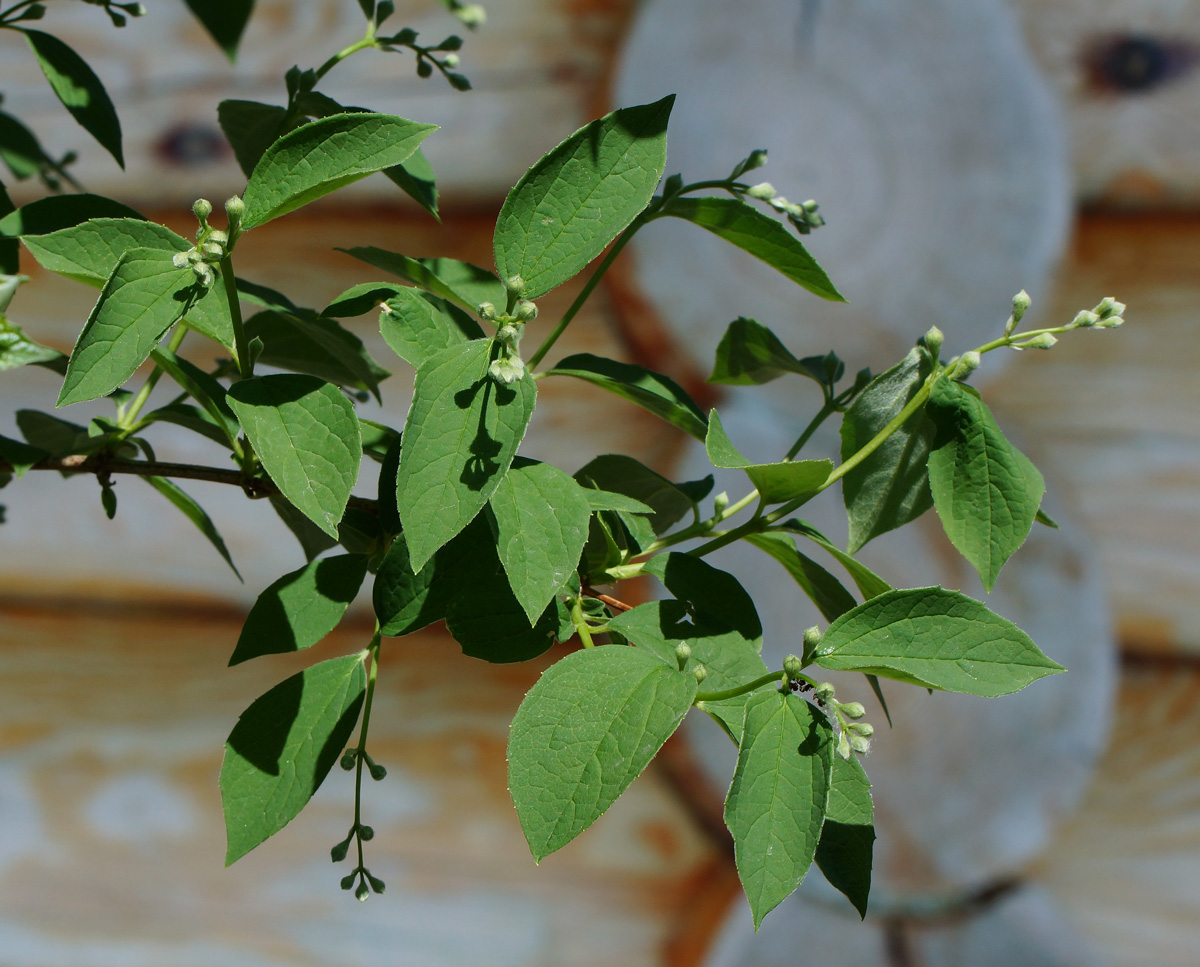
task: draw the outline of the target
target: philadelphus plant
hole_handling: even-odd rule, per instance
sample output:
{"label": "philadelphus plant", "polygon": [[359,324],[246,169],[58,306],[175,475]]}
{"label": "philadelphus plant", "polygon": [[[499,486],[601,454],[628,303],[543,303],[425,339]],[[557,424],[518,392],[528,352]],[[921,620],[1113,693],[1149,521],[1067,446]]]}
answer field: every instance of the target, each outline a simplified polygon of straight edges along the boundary
{"label": "philadelphus plant", "polygon": [[[860,758],[876,735],[857,696],[838,697],[816,669],[859,672],[882,705],[881,680],[986,696],[1003,696],[1062,669],[1012,623],[954,589],[896,588],[853,556],[872,539],[933,510],[987,589],[1042,515],[1043,477],[1006,439],[969,378],[990,351],[1050,348],[1064,332],[1119,326],[1124,306],[1109,298],[1060,327],[1018,330],[1030,298],[1020,292],[996,339],[944,362],[937,328],[883,374],[860,371],[849,381],[835,352],[797,357],[771,329],[748,317],[731,321],[716,353],[711,382],[739,387],[798,377],[796,411],[811,404],[793,445],[774,462],[756,463],[673,380],[633,363],[582,353],[543,363],[626,243],[662,218],[682,219],[741,248],[797,283],[797,298],[843,299],[800,239],[824,224],[815,202],[791,203],[768,184],[742,180],[768,160],[755,149],[724,178],[663,180],[672,97],[618,110],[585,126],[535,162],[508,194],[495,223],[493,268],[360,246],[345,251],[395,282],[364,281],[313,309],[238,274],[233,260],[259,227],[376,171],[433,214],[439,197],[421,146],[436,126],[342,104],[317,89],[327,73],[358,50],[413,53],[421,77],[438,71],[459,91],[458,36],[423,47],[412,29],[383,34],[392,3],[361,0],[365,34],[315,69],[287,71],[282,105],[227,99],[215,111],[247,182],[225,205],[226,227],[211,226],[212,204],[198,200],[194,244],[121,203],[91,194],[56,192],[75,181],[18,120],[0,113],[1,156],[14,178],[39,177],[53,193],[16,209],[0,188],[0,314],[19,304],[18,243],[43,267],[100,290],[69,356],[43,346],[0,316],[0,370],[33,363],[61,376],[59,407],[107,397],[116,412],[83,424],[25,409],[16,416],[24,440],[0,437],[3,482],[36,469],[96,475],[108,515],[117,511],[112,475],[137,474],[165,496],[233,566],[216,524],[174,480],[195,477],[240,486],[294,531],[306,562],[265,589],[248,615],[230,664],[309,648],[330,633],[366,586],[377,622],[363,650],[310,665],[252,702],[229,733],[220,777],[231,864],[294,819],[337,762],[354,774],[355,818],[331,858],[355,864],[340,882],[362,900],[385,887],[366,867],[363,776],[386,777],[367,749],[375,686],[388,640],[442,621],[466,654],[486,662],[526,662],[564,645],[514,714],[508,750],[509,790],[533,857],[539,861],[586,830],[643,770],[691,709],[717,720],[739,751],[724,811],[755,925],[800,884],[812,863],[866,915],[874,834],[870,786]],[[586,381],[703,442],[713,467],[744,470],[746,493],[710,497],[714,478],[673,482],[627,455],[601,454],[573,472],[519,454],[544,379]],[[754,590],[706,559],[733,541],[745,541],[777,560],[824,617],[778,670],[765,665]],[[0,29],[24,36],[55,91],[82,126],[121,162],[120,124],[100,80],[61,40],[25,26],[45,10],[24,0],[0,11]],[[416,371],[404,427],[363,419],[355,409],[390,376],[340,320],[375,312],[388,347]],[[534,352],[523,356],[520,342],[543,297],[598,261],[584,287]],[[850,530],[843,549],[798,515],[818,493],[840,485]],[[232,57],[252,0],[190,5]],[[158,463],[151,438],[200,434],[217,453],[212,466]],[[802,456],[816,428],[833,417],[841,421],[841,461]],[[643,575],[661,584],[662,599],[630,607],[621,586]],[[444,2],[469,27],[483,20],[478,6]],[[103,5],[118,26],[135,5]],[[376,496],[351,496],[362,481]]]}

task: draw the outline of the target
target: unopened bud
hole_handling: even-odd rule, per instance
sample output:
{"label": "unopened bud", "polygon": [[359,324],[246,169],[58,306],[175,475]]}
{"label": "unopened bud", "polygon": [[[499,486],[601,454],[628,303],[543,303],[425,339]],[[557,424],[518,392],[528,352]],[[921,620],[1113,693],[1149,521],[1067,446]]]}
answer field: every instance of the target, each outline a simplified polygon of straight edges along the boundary
{"label": "unopened bud", "polygon": [[675,648],[675,655],[680,672],[684,670],[693,651],[686,641],[682,641]]}
{"label": "unopened bud", "polygon": [[1056,337],[1049,333],[1043,333],[1020,344],[1019,348],[1026,349],[1038,349],[1047,350],[1053,347],[1058,341]]}
{"label": "unopened bud", "polygon": [[844,717],[851,719],[860,719],[865,713],[865,707],[860,702],[849,702],[841,705],[840,710]]}
{"label": "unopened bud", "polygon": [[767,163],[768,157],[768,152],[764,149],[754,149],[744,162],[743,171],[750,171],[762,167]]}
{"label": "unopened bud", "polygon": [[177,252],[172,257],[172,264],[178,268],[185,268],[190,265],[189,252]]}
{"label": "unopened bud", "polygon": [[833,684],[828,682],[824,682],[817,685],[814,691],[814,697],[823,701],[827,701],[833,698],[835,691]]}
{"label": "unopened bud", "polygon": [[783,668],[789,679],[796,679],[800,674],[804,666],[804,664],[799,656],[792,654],[784,658]]}
{"label": "unopened bud", "polygon": [[368,872],[364,871],[366,877],[372,890],[377,894],[384,894],[386,889],[384,881],[372,875]]}
{"label": "unopened bud", "polygon": [[227,215],[232,223],[239,222],[244,214],[245,206],[244,202],[241,197],[235,195],[229,198],[225,203],[225,208]]}
{"label": "unopened bud", "polygon": [[816,626],[812,626],[803,632],[803,647],[802,652],[805,663],[811,663],[821,643],[823,636],[821,630]]}
{"label": "unopened bud", "polygon": [[[870,745],[870,740],[858,734],[850,733],[848,737],[849,747],[856,753],[861,754],[865,754],[869,751]],[[844,731],[843,736],[848,735]]]}
{"label": "unopened bud", "polygon": [[954,371],[954,378],[958,379],[962,379],[968,376],[976,370],[980,366],[981,360],[981,355],[976,351],[968,351],[961,356]]}
{"label": "unopened bud", "polygon": [[837,754],[844,760],[850,759],[851,749],[850,742],[848,733],[843,730],[839,737],[837,748]]}
{"label": "unopened bud", "polygon": [[218,260],[224,257],[224,246],[220,243],[213,241],[207,241],[200,246],[200,251],[202,255]]}
{"label": "unopened bud", "polygon": [[370,841],[375,835],[372,827],[367,825],[360,824],[358,827],[358,832],[359,838],[363,841]]}
{"label": "unopened bud", "polygon": [[208,200],[201,198],[194,202],[193,211],[196,217],[203,223],[212,212],[212,205]]}
{"label": "unopened bud", "polygon": [[522,300],[517,303],[515,311],[515,318],[522,322],[527,322],[536,319],[538,314],[538,307],[533,302],[526,300]]}
{"label": "unopened bud", "polygon": [[526,287],[526,283],[522,276],[514,274],[505,281],[505,286],[508,291],[515,293],[519,296],[523,293]]}
{"label": "unopened bud", "polygon": [[776,195],[776,191],[773,185],[768,182],[762,182],[751,187],[747,190],[747,194],[751,197],[762,200],[768,200],[773,199]]}
{"label": "unopened bud", "polygon": [[855,722],[849,724],[847,727],[850,731],[864,737],[868,737],[872,736],[874,732],[874,728],[872,724],[863,722]]}
{"label": "unopened bud", "polygon": [[352,872],[341,879],[340,884],[342,890],[350,890],[353,886],[356,875],[357,874]]}
{"label": "unopened bud", "polygon": [[352,749],[346,751],[341,758],[340,763],[341,767],[347,771],[354,769],[356,763],[357,755],[356,751]]}
{"label": "unopened bud", "polygon": [[387,771],[385,767],[372,762],[369,765],[369,772],[373,780],[380,781],[386,777]]}
{"label": "unopened bud", "polygon": [[462,23],[470,28],[474,28],[485,22],[486,18],[486,10],[482,5],[476,4],[470,4],[457,8],[455,14]]}
{"label": "unopened bud", "polygon": [[333,863],[339,863],[347,857],[350,841],[349,837],[331,848],[331,858]]}
{"label": "unopened bud", "polygon": [[459,56],[455,53],[448,53],[443,59],[443,66],[449,69],[452,69],[457,67],[459,63]]}
{"label": "unopened bud", "polygon": [[693,666],[692,673],[698,685],[702,684],[707,676],[707,670],[703,664],[698,663]]}
{"label": "unopened bud", "polygon": [[370,893],[368,886],[365,882],[361,882],[355,891],[355,896],[360,902],[364,902],[369,897]]}
{"label": "unopened bud", "polygon": [[478,305],[477,312],[481,318],[491,321],[496,320],[496,309],[493,303],[489,302],[483,302]]}
{"label": "unopened bud", "polygon": [[1012,304],[1012,317],[1014,326],[1021,321],[1025,313],[1031,305],[1031,298],[1023,288],[1018,294],[1013,297]]}
{"label": "unopened bud", "polygon": [[722,513],[729,505],[730,499],[727,491],[723,491],[714,497],[714,513],[718,515]]}
{"label": "unopened bud", "polygon": [[1121,326],[1125,321],[1120,315],[1103,318],[1096,324],[1096,328],[1115,328]]}
{"label": "unopened bud", "polygon": [[936,326],[931,326],[923,338],[925,345],[931,354],[936,358],[939,354],[944,341],[944,333]]}
{"label": "unopened bud", "polygon": [[1110,317],[1123,315],[1126,308],[1125,304],[1117,301],[1111,297],[1106,297],[1092,310],[1102,319]]}
{"label": "unopened bud", "polygon": [[1072,328],[1091,328],[1100,320],[1100,316],[1096,312],[1084,310],[1080,310],[1070,324]]}
{"label": "unopened bud", "polygon": [[489,374],[499,381],[507,385],[520,380],[525,375],[525,366],[523,360],[518,356],[514,356],[498,358],[489,365]]}

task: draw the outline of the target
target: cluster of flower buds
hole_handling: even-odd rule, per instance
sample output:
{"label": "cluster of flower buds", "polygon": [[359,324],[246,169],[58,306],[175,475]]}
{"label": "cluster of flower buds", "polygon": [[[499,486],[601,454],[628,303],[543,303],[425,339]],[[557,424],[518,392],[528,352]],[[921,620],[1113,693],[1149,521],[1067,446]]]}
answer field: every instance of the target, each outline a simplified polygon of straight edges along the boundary
{"label": "cluster of flower buds", "polygon": [[1118,327],[1124,323],[1123,315],[1126,305],[1110,297],[1105,297],[1100,303],[1091,310],[1080,311],[1069,325],[1069,328],[1113,328]]}
{"label": "cluster of flower buds", "polygon": [[146,15],[146,9],[143,4],[136,2],[121,3],[108,0],[84,0],[89,4],[103,7],[115,27],[120,28],[126,26],[126,16],[137,18]]}
{"label": "cluster of flower buds", "polygon": [[[172,261],[177,268],[191,268],[199,284],[205,288],[211,288],[215,280],[214,266],[220,263],[229,252],[229,234],[225,231],[212,228],[206,220],[212,212],[212,204],[205,199],[198,199],[193,206],[193,211],[200,223],[196,234],[197,242],[190,250],[173,254]],[[236,230],[244,205],[239,198],[234,197],[226,206],[230,219],[231,230]]]}
{"label": "cluster of flower buds", "polygon": [[509,384],[522,378],[525,373],[525,364],[519,353],[519,343],[524,331],[525,323],[536,318],[538,313],[537,305],[528,300],[519,300],[511,314],[500,314],[491,302],[483,302],[476,309],[481,318],[497,326],[496,340],[498,347],[498,357],[489,365],[489,373],[498,381]]}
{"label": "cluster of flower buds", "polygon": [[799,234],[806,235],[825,224],[825,220],[818,213],[818,204],[812,199],[799,204],[791,202],[783,196],[777,193],[775,188],[768,181],[753,186],[745,192],[749,196],[765,202],[774,209],[786,215],[789,221]]}
{"label": "cluster of flower buds", "polygon": [[[834,685],[828,682],[812,685],[811,680],[803,679],[800,673],[805,661],[797,656],[789,655],[782,663],[789,687],[794,691],[802,693],[808,692],[811,702],[833,719],[839,732],[837,752],[844,759],[848,759],[851,753],[866,754],[869,750],[874,728],[871,724],[859,721],[865,714],[865,708],[861,703],[853,701],[844,703],[836,701]],[[813,637],[812,649],[819,643],[819,633],[815,627],[805,632],[805,650],[807,655],[810,646],[808,639]],[[809,632],[817,632],[814,636]]]}

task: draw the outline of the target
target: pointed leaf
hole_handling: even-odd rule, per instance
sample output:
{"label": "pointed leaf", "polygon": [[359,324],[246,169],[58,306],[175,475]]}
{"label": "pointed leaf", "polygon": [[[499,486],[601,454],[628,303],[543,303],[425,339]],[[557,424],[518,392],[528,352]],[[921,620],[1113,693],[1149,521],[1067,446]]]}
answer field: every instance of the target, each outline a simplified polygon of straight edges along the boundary
{"label": "pointed leaf", "polygon": [[156,409],[141,417],[140,423],[166,422],[193,431],[227,449],[231,449],[230,441],[224,429],[202,408],[182,402],[172,402]]}
{"label": "pointed leaf", "polygon": [[330,319],[305,319],[270,311],[257,314],[245,322],[247,339],[260,338],[264,345],[259,361],[263,364],[319,377],[332,383],[361,390],[369,390],[380,402],[379,383],[390,374],[375,363],[358,337]]}
{"label": "pointed leaf", "polygon": [[32,364],[41,364],[53,361],[64,356],[58,351],[42,345],[29,338],[20,327],[8,322],[0,309],[0,372]]}
{"label": "pointed leaf", "polygon": [[[0,236],[0,274],[17,275],[20,269],[19,254],[19,242],[15,239]],[[0,220],[7,216],[16,210],[3,184],[0,182]],[[4,145],[5,139],[3,131],[0,127],[0,160],[4,157],[5,150]]]}
{"label": "pointed leaf", "polygon": [[[16,179],[23,180],[39,173],[54,168],[54,161],[50,159],[34,134],[16,118],[6,112],[0,111],[0,158]],[[7,211],[0,214],[7,215]]]}
{"label": "pointed leaf", "polygon": [[516,597],[532,625],[543,612],[555,593],[576,569],[587,537],[591,508],[582,488],[566,473],[549,464],[525,461],[511,465],[489,502],[497,528],[496,540],[498,555]]}
{"label": "pointed leaf", "polygon": [[269,476],[288,500],[330,536],[335,536],[359,471],[362,456],[360,430],[353,405],[335,386],[311,376],[280,374],[238,381],[228,391],[228,401]]}
{"label": "pointed leaf", "polygon": [[[852,554],[873,538],[916,519],[933,505],[928,483],[928,460],[936,429],[922,409],[917,412],[869,456],[842,478],[843,496],[850,524],[848,552]],[[932,370],[932,361],[923,347],[915,347],[902,361],[874,379],[845,414],[841,428],[843,461],[848,459],[888,425],[919,391]]]}
{"label": "pointed leaf", "polygon": [[813,377],[813,373],[785,347],[771,330],[752,319],[740,317],[729,325],[717,349],[714,370],[708,382],[727,385],[762,385],[789,372]]}
{"label": "pointed leaf", "polygon": [[254,7],[254,0],[185,0],[188,6],[231,62],[235,61],[240,41]]}
{"label": "pointed leaf", "polygon": [[436,219],[440,220],[438,213],[438,197],[433,168],[419,147],[411,157],[401,164],[384,170],[386,176]]}
{"label": "pointed leaf", "polygon": [[566,357],[544,374],[570,376],[593,384],[637,404],[701,441],[705,439],[706,423],[703,413],[682,387],[667,377],[640,366],[624,363],[587,353]]}
{"label": "pointed leaf", "polygon": [[865,600],[892,589],[890,585],[869,568],[836,546],[816,528],[807,522],[793,517],[777,526],[805,537],[824,549],[840,563],[850,575]]}
{"label": "pointed leaf", "polygon": [[47,452],[40,448],[0,435],[0,459],[7,463],[17,478],[21,478],[27,471],[39,462],[49,456]]}
{"label": "pointed leaf", "polygon": [[573,475],[587,489],[595,488],[628,496],[652,508],[654,516],[649,520],[654,534],[662,534],[692,510],[694,503],[678,486],[633,458],[622,455],[609,454],[596,457]]}
{"label": "pointed leaf", "polygon": [[57,405],[61,406],[104,396],[121,386],[147,358],[168,329],[182,318],[200,291],[191,267],[178,268],[172,262],[170,254],[158,249],[135,249],[123,255],[103,289],[73,350]]}
{"label": "pointed leaf", "polygon": [[934,504],[949,539],[978,572],[986,590],[991,591],[1001,567],[1025,540],[1034,522],[1045,488],[1043,478],[1031,461],[1009,443],[975,390],[945,378],[934,385],[926,411],[939,430],[929,461],[929,478]]}
{"label": "pointed leaf", "polygon": [[120,166],[124,168],[119,119],[102,83],[91,69],[73,49],[55,36],[40,31],[25,29],[26,38],[55,94],[80,125],[86,130],[110,153]]}
{"label": "pointed leaf", "polygon": [[655,103],[618,110],[581,128],[533,165],[509,193],[497,220],[494,241],[495,261],[501,280],[522,279],[518,294],[533,300],[576,275],[643,211],[650,201],[665,167],[667,122],[674,100],[673,94]]}
{"label": "pointed leaf", "polygon": [[52,457],[94,452],[107,444],[103,437],[90,437],[87,428],[39,411],[24,409],[16,411],[16,423],[27,443],[44,451]]}
{"label": "pointed leaf", "polygon": [[524,435],[535,404],[536,386],[529,373],[513,384],[500,383],[488,374],[493,342],[478,340],[443,351],[430,358],[417,373],[414,398],[403,434],[397,504],[414,570],[421,568],[434,552],[458,533],[476,516],[498,487]]}
{"label": "pointed leaf", "polygon": [[710,414],[705,442],[707,454],[714,466],[724,468],[739,468],[745,471],[765,503],[783,503],[817,490],[825,483],[834,468],[830,460],[785,461],[767,464],[754,464],[740,453],[726,435],[715,408]]}
{"label": "pointed leaf", "polygon": [[845,301],[822,269],[796,237],[778,221],[737,199],[712,197],[680,197],[670,201],[663,213],[690,221],[720,237],[769,265],[794,282],[821,298],[831,301]]}
{"label": "pointed leaf", "polygon": [[347,249],[337,249],[367,264],[405,280],[440,298],[453,302],[469,314],[474,314],[481,303],[488,302],[502,308],[506,301],[506,290],[491,272],[468,263],[446,258],[416,259],[370,246]]}
{"label": "pointed leaf", "polygon": [[314,561],[278,579],[260,594],[247,617],[229,662],[230,666],[261,655],[289,653],[305,649],[317,644],[338,625],[360,588],[367,570],[367,557],[360,554],[345,554]]}
{"label": "pointed leaf", "polygon": [[241,575],[234,564],[223,539],[210,518],[195,500],[172,481],[166,478],[157,476],[148,476],[143,479],[167,499],[188,518],[209,541],[241,581]]}
{"label": "pointed leaf", "polygon": [[596,821],[641,772],[682,721],[697,690],[694,678],[637,649],[609,646],[577,651],[547,669],[522,702],[512,723],[508,751],[510,792],[532,854],[537,861],[566,844]]}
{"label": "pointed leaf", "polygon": [[412,366],[419,368],[430,358],[443,350],[483,338],[484,332],[475,320],[453,305],[428,293],[412,288],[404,288],[397,292],[381,306],[380,327],[384,339],[393,351]]}
{"label": "pointed leaf", "polygon": [[121,258],[126,252],[136,249],[160,249],[170,254],[191,249],[191,243],[164,226],[137,218],[94,218],[76,225],[45,234],[23,236],[22,241],[27,249],[43,268],[71,279],[101,288],[112,274]]}
{"label": "pointed leaf", "polygon": [[704,615],[738,631],[742,636],[753,643],[756,651],[761,649],[762,626],[751,597],[732,574],[716,568],[699,558],[683,553],[672,552],[658,555],[645,562],[644,572],[656,576],[675,597],[688,603],[689,611],[696,615]]}
{"label": "pointed leaf", "polygon": [[798,551],[793,537],[777,532],[765,532],[746,536],[745,540],[771,556],[781,564],[820,611],[827,622],[831,621],[855,607],[857,603],[853,597],[834,576],[815,562]]}
{"label": "pointed leaf", "polygon": [[219,782],[227,832],[227,867],[289,823],[308,802],[344,749],[359,716],[366,686],[361,654],[324,661],[284,680],[252,703],[240,717],[227,741]]}
{"label": "pointed leaf", "polygon": [[821,830],[815,861],[829,883],[845,895],[864,919],[866,914],[871,877],[875,832],[873,824],[873,804],[870,792],[871,785],[857,757],[853,755],[847,760],[835,755],[833,759],[832,781],[824,824]]}
{"label": "pointed leaf", "polygon": [[320,197],[377,171],[404,162],[436,127],[391,115],[368,113],[345,113],[316,120],[285,135],[268,148],[250,177],[242,199],[245,203],[244,228],[251,229],[299,208]]}
{"label": "pointed leaf", "polygon": [[375,310],[381,309],[384,303],[409,287],[397,283],[385,282],[360,283],[343,292],[321,311],[320,316],[327,318],[346,318],[360,316]]}
{"label": "pointed leaf", "polygon": [[533,623],[503,577],[498,581],[491,581],[469,593],[451,597],[446,610],[447,629],[466,655],[493,663],[510,663],[528,661],[546,652],[556,640],[559,624],[557,601],[551,601]]}
{"label": "pointed leaf", "polygon": [[614,510],[634,514],[654,515],[654,509],[648,505],[631,497],[621,494],[585,486],[583,493],[592,511]]}
{"label": "pointed leaf", "polygon": [[840,617],[828,627],[814,661],[827,669],[861,671],[930,688],[987,696],[1010,694],[1041,678],[1065,669],[1045,656],[1023,631],[979,602],[955,591],[935,587],[890,591],[876,597]]}
{"label": "pointed leaf", "polygon": [[725,820],[734,838],[736,866],[753,914],[756,931],[765,916],[800,885],[814,858],[828,801],[835,741],[828,720],[801,697],[773,690],[760,693],[747,702],[737,765],[725,805]]}

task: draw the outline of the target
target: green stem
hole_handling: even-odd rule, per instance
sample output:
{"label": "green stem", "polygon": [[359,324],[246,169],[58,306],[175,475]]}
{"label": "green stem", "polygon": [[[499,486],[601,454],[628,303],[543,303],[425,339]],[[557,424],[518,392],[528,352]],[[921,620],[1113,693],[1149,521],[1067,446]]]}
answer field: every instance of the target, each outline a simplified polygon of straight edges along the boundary
{"label": "green stem", "polygon": [[235,359],[241,379],[249,379],[253,374],[253,364],[245,331],[236,284],[236,277],[233,269],[231,256],[227,256],[220,261],[221,274],[225,292],[230,311],[235,343],[234,351]]}
{"label": "green stem", "polygon": [[682,530],[658,539],[636,556],[641,557],[654,554],[685,541],[705,536],[711,533],[718,524],[732,517],[759,499],[759,492],[754,489],[737,501],[729,505],[713,517],[690,526]]}
{"label": "green stem", "polygon": [[362,784],[361,780],[374,693],[380,653],[381,631],[377,620],[374,634],[368,647],[370,659],[370,667],[358,743],[356,749],[354,824],[358,855],[358,866],[361,870],[364,865],[362,839],[358,832],[361,825],[361,798]]}
{"label": "green stem", "polygon": [[608,253],[575,300],[567,310],[556,327],[546,338],[526,364],[531,369],[536,367],[559,338],[590,296],[617,256],[636,232],[648,220],[644,212],[630,224],[611,247]]}
{"label": "green stem", "polygon": [[787,674],[781,670],[777,672],[771,672],[743,685],[719,691],[704,693],[698,692],[693,703],[718,701],[736,697],[750,692],[769,684],[778,684]]}
{"label": "green stem", "polygon": [[[132,432],[137,423],[137,418],[162,375],[163,371],[160,366],[155,366],[142,388],[130,403],[128,409],[122,414],[119,424],[126,432]],[[187,327],[178,324],[168,344],[168,348],[171,353],[176,353],[187,333]]]}
{"label": "green stem", "polygon": [[342,61],[360,50],[372,48],[376,45],[375,34],[375,26],[373,22],[368,25],[368,32],[362,39],[344,48],[332,56],[316,70],[315,75],[317,81],[321,80],[330,70]]}
{"label": "green stem", "polygon": [[582,597],[577,597],[572,600],[570,612],[573,624],[585,648],[591,648],[595,646],[582,609]]}

